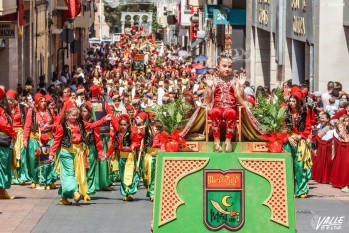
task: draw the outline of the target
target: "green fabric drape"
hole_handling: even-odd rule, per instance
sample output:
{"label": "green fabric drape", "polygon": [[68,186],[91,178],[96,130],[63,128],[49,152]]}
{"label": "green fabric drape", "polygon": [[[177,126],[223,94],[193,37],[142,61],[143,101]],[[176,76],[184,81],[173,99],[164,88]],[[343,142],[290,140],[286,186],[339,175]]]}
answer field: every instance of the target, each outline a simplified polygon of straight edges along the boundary
{"label": "green fabric drape", "polygon": [[119,161],[119,171],[121,183],[120,187],[120,191],[121,195],[126,196],[130,195],[134,195],[137,191],[138,190],[139,178],[138,174],[136,172],[136,166],[137,160],[134,160],[134,165],[132,181],[131,185],[127,186],[124,182],[125,174],[125,167],[127,159],[128,158],[120,158]]}
{"label": "green fabric drape", "polygon": [[88,191],[88,195],[92,195],[95,194],[96,190],[95,180],[96,176],[96,172],[97,156],[97,151],[95,145],[90,145],[88,146],[89,148],[88,162],[89,168],[87,169],[87,173]]}
{"label": "green fabric drape", "polygon": [[307,161],[303,161],[303,159],[298,159],[304,157],[303,155],[299,154],[298,149],[299,148],[291,146],[289,142],[288,141],[285,145],[284,143],[284,148],[286,151],[291,153],[293,161],[293,170],[295,187],[294,188],[295,196],[298,197],[303,194],[308,194],[309,190],[309,187],[308,182],[311,178],[311,167],[304,166],[306,165],[304,164],[308,162]]}
{"label": "green fabric drape", "polygon": [[[96,184],[96,190],[102,190],[110,186],[111,186],[111,182],[109,174],[109,163],[107,159],[106,159],[102,161],[98,159],[96,166],[96,172],[95,176],[96,176],[95,182],[96,180],[95,186]],[[108,148],[108,142],[110,138],[108,135],[101,135],[101,139],[103,144],[103,150],[105,154]]]}
{"label": "green fabric drape", "polygon": [[74,192],[78,192],[79,190],[77,182],[74,171],[74,162],[75,154],[69,152],[61,149],[59,159],[60,169],[60,173],[61,185],[58,192],[60,194],[62,198],[73,198],[74,196]]}
{"label": "green fabric drape", "polygon": [[10,148],[0,147],[0,188],[3,189],[9,189],[11,186],[12,177],[11,170],[11,159]]}

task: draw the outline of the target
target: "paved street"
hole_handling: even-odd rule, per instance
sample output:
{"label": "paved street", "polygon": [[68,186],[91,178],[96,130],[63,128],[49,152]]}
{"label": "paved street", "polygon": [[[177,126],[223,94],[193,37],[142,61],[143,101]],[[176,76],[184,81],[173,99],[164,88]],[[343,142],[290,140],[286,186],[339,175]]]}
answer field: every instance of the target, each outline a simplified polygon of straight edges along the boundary
{"label": "paved street", "polygon": [[[113,186],[114,191],[110,192],[98,192],[89,203],[83,203],[71,206],[60,206],[57,190],[44,191],[40,190],[32,190],[25,186],[12,186],[10,193],[16,196],[16,199],[11,201],[5,200],[0,201],[0,233],[15,232],[33,232],[37,233],[48,232],[107,232],[130,233],[149,233],[150,225],[152,214],[152,203],[145,198],[145,189],[141,188],[135,201],[131,203],[122,201],[118,186]],[[321,220],[325,217],[340,217],[344,216],[343,223],[340,230],[334,230],[330,232],[345,233],[349,232],[349,195],[331,187],[330,185],[323,185],[311,182],[311,189],[310,198],[306,199],[296,199],[297,233],[328,232],[330,231],[321,230]],[[319,219],[315,216],[320,216],[320,223],[318,221]],[[312,224],[312,220],[317,220]]]}

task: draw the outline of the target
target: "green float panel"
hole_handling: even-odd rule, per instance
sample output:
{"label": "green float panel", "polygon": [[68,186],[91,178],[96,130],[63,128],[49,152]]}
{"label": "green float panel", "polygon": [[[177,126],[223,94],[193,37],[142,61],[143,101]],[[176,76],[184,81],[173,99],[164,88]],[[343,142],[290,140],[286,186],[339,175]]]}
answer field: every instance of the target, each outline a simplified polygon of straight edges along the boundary
{"label": "green float panel", "polygon": [[234,153],[195,152],[159,153],[157,160],[155,195],[153,222],[154,233],[171,233],[175,232],[188,233],[221,232],[232,232],[261,233],[266,232],[271,233],[296,232],[295,218],[293,169],[291,155],[287,153],[266,153],[242,152],[243,146],[238,143]]}

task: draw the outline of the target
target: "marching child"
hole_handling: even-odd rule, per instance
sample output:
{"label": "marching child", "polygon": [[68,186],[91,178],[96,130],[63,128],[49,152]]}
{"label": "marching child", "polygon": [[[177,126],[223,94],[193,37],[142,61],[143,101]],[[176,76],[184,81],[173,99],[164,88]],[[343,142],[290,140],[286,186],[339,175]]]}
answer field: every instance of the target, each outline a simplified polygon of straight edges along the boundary
{"label": "marching child", "polygon": [[47,134],[43,134],[40,138],[40,147],[37,149],[36,154],[36,158],[38,162],[39,166],[39,185],[40,189],[45,189],[49,190],[50,189],[50,185],[54,182],[52,175],[52,171],[53,167],[51,164],[52,162],[49,158],[50,149],[50,145],[48,145],[48,143],[50,139]]}

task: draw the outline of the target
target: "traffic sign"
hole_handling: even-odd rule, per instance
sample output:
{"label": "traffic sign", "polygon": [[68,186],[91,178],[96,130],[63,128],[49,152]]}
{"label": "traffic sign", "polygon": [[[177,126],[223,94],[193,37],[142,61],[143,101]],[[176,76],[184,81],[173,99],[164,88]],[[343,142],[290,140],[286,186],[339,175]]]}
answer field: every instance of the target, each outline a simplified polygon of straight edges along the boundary
{"label": "traffic sign", "polygon": [[73,42],[74,38],[74,34],[73,30],[66,28],[67,29],[63,29],[60,35],[61,40],[65,43],[69,43]]}

